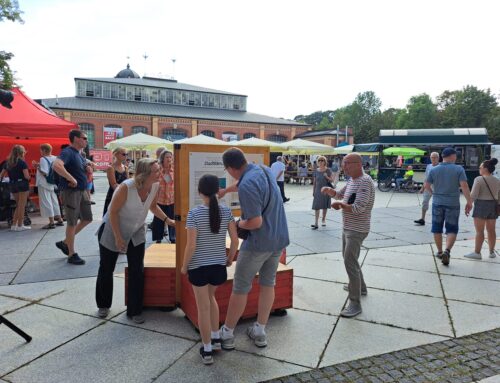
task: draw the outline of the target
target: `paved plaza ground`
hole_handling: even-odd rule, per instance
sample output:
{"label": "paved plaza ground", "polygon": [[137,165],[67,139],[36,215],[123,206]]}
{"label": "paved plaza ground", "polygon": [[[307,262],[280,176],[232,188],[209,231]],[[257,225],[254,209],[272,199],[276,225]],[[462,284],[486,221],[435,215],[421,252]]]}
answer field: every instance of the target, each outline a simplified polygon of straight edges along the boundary
{"label": "paved plaza ground", "polygon": [[95,310],[94,289],[99,260],[97,240],[94,234],[99,224],[106,190],[106,178],[98,174],[94,210],[95,221],[77,237],[76,250],[87,261],[85,266],[71,266],[53,244],[64,237],[64,228],[40,230],[46,222],[38,216],[34,218],[33,230],[25,232],[10,232],[5,222],[0,224],[0,313],[32,336],[34,340],[28,344],[4,325],[0,325],[0,382],[253,382],[271,380],[278,382],[334,381],[343,382],[498,382],[500,371],[500,258],[489,259],[484,249],[482,261],[467,260],[462,256],[472,250],[474,234],[472,218],[460,217],[461,228],[449,267],[443,266],[436,258],[429,225],[416,227],[412,221],[419,217],[421,195],[377,192],[371,231],[364,243],[360,261],[368,288],[368,295],[362,298],[363,313],[354,319],[341,318],[339,314],[346,303],[347,295],[342,286],[348,281],[341,255],[341,216],[339,212],[328,212],[327,225],[314,232],[309,228],[313,222],[311,186],[286,185],[286,191],[291,200],[285,205],[292,244],[287,249],[287,262],[294,270],[294,306],[285,317],[272,317],[267,327],[269,346],[263,349],[256,348],[243,332],[252,320],[241,321],[236,330],[236,351],[216,353],[214,366],[202,366],[198,353],[200,337],[179,308],[171,313],[148,308],[145,312],[146,323],[135,325],[125,315],[123,270],[127,259],[121,255],[116,270],[113,308],[107,320],[99,319]]}

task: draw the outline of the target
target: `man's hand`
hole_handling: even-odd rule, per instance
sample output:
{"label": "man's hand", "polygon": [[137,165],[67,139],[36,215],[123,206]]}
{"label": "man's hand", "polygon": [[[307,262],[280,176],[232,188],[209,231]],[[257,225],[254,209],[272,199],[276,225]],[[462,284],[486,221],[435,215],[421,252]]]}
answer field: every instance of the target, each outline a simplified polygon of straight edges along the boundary
{"label": "man's hand", "polygon": [[333,203],[332,203],[331,207],[336,210],[338,210],[342,208],[343,208],[343,202],[337,201]]}
{"label": "man's hand", "polygon": [[71,188],[75,188],[77,187],[77,183],[76,179],[72,177],[71,180],[67,180],[68,184],[69,187]]}
{"label": "man's hand", "polygon": [[225,194],[226,196],[227,190],[228,189],[219,189],[218,193],[218,197],[220,198],[224,198]]}
{"label": "man's hand", "polygon": [[472,202],[467,202],[466,206],[465,207],[465,215],[468,217],[470,213],[470,212],[472,209]]}
{"label": "man's hand", "polygon": [[321,193],[327,195],[331,197],[335,197],[336,193],[336,192],[333,188],[325,186],[321,188]]}

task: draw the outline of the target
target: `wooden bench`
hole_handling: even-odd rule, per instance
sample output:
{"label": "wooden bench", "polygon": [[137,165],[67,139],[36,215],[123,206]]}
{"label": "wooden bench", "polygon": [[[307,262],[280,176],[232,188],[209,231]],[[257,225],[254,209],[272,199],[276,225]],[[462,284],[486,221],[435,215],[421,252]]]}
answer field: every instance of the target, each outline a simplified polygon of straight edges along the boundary
{"label": "wooden bench", "polygon": [[[275,299],[271,310],[287,309],[293,307],[293,268],[280,263],[278,269],[276,277],[275,294]],[[181,300],[182,304],[181,307],[184,312],[193,325],[198,328],[197,309],[193,290],[187,276],[181,276]],[[216,299],[218,303],[220,315],[219,319],[220,323],[224,323],[232,290],[235,270],[237,262],[234,262],[227,270],[228,275],[228,279],[223,285],[219,286],[216,292]],[[258,310],[259,287],[258,278],[257,276],[253,279],[252,288],[248,296],[247,304],[242,316],[242,318],[247,318],[256,317]]]}
{"label": "wooden bench", "polygon": [[[283,249],[282,254],[280,258],[280,263],[285,264],[286,264],[286,249],[287,248]],[[227,237],[226,240],[226,254],[230,253],[229,252],[231,241],[229,237]],[[236,255],[234,259],[236,262],[239,253],[239,249],[243,241],[243,240],[239,238],[238,251],[237,249]]]}
{"label": "wooden bench", "polygon": [[[143,307],[174,307],[176,304],[176,251],[175,244],[153,244],[146,249],[144,261],[144,298]],[[125,269],[125,305],[127,305],[128,271],[128,266]]]}

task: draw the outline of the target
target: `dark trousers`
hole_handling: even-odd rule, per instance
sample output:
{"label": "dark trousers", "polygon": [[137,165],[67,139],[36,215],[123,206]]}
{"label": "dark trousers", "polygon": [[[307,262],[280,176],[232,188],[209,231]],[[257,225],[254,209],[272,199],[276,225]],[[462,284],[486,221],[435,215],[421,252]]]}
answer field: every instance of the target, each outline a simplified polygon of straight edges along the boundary
{"label": "dark trousers", "polygon": [[[130,240],[127,250],[128,270],[128,294],[127,315],[130,316],[140,315],[142,313],[143,305],[144,275],[144,266],[145,242],[135,247]],[[96,302],[98,308],[110,308],[112,304],[113,292],[113,274],[119,253],[110,250],[99,243],[100,257],[100,262],[96,285]],[[104,225],[100,229],[98,238],[100,239]]]}
{"label": "dark trousers", "polygon": [[[165,228],[165,223],[160,219],[155,216],[152,223],[152,240],[155,241],[162,240],[164,236]],[[157,204],[161,209],[169,218],[174,219],[174,204],[169,205],[165,205]],[[175,227],[168,226],[168,231],[169,239],[171,243],[175,243],[176,237],[175,231]]]}
{"label": "dark trousers", "polygon": [[284,190],[284,181],[277,181],[277,183],[279,187],[281,194],[283,202],[284,200],[285,202],[286,198]]}

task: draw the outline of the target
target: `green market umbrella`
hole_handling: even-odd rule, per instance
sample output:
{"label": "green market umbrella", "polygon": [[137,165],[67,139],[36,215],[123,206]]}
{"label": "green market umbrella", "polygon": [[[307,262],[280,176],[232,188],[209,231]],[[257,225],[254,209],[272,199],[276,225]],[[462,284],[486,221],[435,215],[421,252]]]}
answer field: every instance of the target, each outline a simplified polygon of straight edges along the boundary
{"label": "green market umbrella", "polygon": [[391,147],[383,150],[383,155],[395,156],[412,157],[421,156],[425,154],[425,151],[417,148],[405,147]]}

